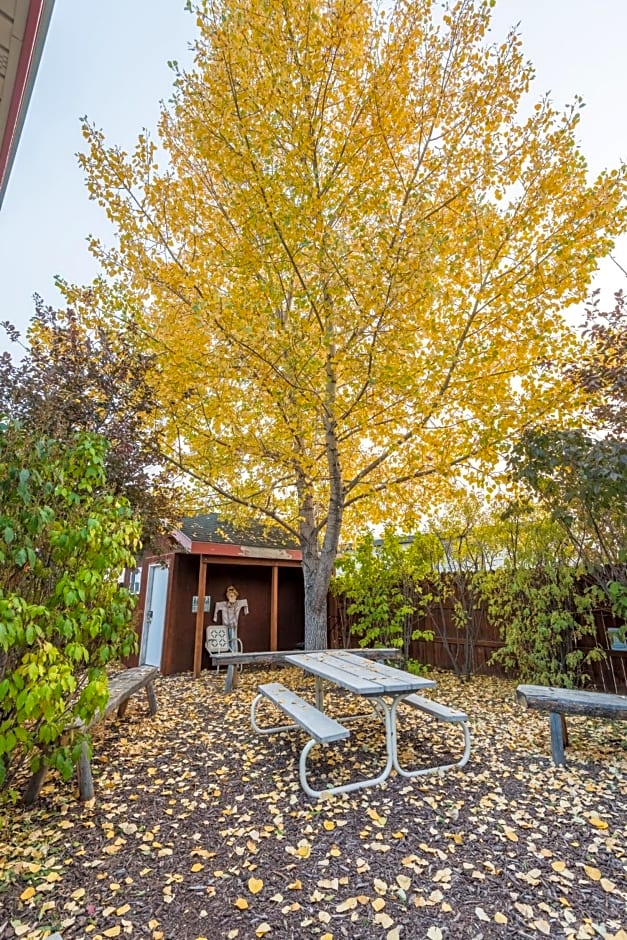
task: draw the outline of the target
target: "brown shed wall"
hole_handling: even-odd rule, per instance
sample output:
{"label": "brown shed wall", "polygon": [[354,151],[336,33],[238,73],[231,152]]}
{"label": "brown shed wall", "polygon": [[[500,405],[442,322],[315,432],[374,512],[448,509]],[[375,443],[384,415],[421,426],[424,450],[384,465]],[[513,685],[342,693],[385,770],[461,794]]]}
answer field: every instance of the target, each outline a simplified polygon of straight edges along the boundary
{"label": "brown shed wall", "polygon": [[[159,562],[167,564],[169,571],[168,595],[164,627],[161,669],[164,675],[192,670],[193,666],[196,623],[196,614],[192,609],[193,598],[197,595],[201,555],[174,552],[163,556],[146,558],[143,562],[142,583],[136,615],[137,630],[140,644],[144,617],[148,570],[150,565]],[[268,650],[270,646],[270,619],[273,560],[238,559],[219,560],[205,557],[208,562],[207,569],[206,594],[211,597],[210,611],[204,615],[204,629],[212,623],[216,602],[224,600],[226,587],[233,583],[238,590],[240,598],[248,600],[249,615],[240,614],[238,634],[247,652]],[[277,645],[279,649],[292,649],[304,640],[304,607],[302,570],[299,562],[281,562],[278,566],[278,628]],[[210,668],[211,660],[205,649],[203,636],[202,668]]]}

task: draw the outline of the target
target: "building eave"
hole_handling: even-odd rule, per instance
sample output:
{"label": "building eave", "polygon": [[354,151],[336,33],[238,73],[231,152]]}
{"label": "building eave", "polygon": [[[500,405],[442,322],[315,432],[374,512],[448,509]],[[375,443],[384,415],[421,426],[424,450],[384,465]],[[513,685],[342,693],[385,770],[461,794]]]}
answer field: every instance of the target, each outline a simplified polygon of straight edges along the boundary
{"label": "building eave", "polygon": [[4,41],[2,63],[4,75],[0,71],[0,209],[4,198],[35,81],[54,5],[54,0],[0,0]]}

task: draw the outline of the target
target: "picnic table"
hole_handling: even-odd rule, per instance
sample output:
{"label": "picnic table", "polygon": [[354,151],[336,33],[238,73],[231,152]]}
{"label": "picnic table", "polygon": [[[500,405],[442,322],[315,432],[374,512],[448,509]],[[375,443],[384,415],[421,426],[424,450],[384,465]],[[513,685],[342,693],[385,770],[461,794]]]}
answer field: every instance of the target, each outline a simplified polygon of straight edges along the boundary
{"label": "picnic table", "polygon": [[[318,797],[325,793],[343,793],[377,785],[386,780],[394,768],[403,777],[412,777],[465,765],[470,753],[470,737],[467,717],[464,713],[418,695],[419,691],[436,687],[434,681],[339,649],[285,655],[284,661],[315,677],[315,704],[309,703],[281,683],[276,682],[260,685],[251,707],[251,723],[255,732],[267,734],[289,731],[298,727],[307,732],[309,739],[301,751],[299,769],[301,786],[309,796]],[[350,732],[345,726],[354,716],[337,720],[324,712],[324,685],[325,681],[365,699],[373,705],[373,711],[384,721],[386,762],[382,771],[376,776],[331,787],[323,791],[315,789],[308,781],[306,764],[309,753],[316,744],[326,744],[349,738]],[[397,712],[401,703],[414,707],[440,721],[459,723],[464,732],[465,746],[463,757],[457,763],[410,770],[400,766],[397,744]],[[259,726],[256,713],[262,701],[270,701],[292,720],[290,724],[267,727]]]}

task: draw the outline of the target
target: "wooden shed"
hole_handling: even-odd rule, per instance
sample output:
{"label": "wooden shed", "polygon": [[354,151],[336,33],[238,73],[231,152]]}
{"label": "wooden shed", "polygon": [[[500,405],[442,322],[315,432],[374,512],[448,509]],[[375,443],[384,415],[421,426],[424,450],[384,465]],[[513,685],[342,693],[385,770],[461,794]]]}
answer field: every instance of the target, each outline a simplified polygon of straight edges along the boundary
{"label": "wooden shed", "polygon": [[158,666],[164,675],[192,670],[196,675],[212,664],[205,648],[205,631],[214,621],[216,603],[224,602],[227,585],[235,585],[241,599],[247,600],[248,613],[239,615],[238,634],[245,651],[293,649],[304,641],[304,591],[300,549],[280,531],[269,532],[261,528],[236,529],[213,513],[184,519],[180,529],[173,533],[172,551],[144,558],[136,574],[139,597],[137,616],[139,636],[139,662]]}

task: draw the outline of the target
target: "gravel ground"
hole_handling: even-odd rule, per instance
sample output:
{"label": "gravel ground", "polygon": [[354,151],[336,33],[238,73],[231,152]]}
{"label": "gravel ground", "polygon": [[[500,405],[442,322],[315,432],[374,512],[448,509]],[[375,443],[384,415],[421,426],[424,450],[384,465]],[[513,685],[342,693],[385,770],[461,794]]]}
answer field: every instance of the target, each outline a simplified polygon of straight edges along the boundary
{"label": "gravel ground", "polygon": [[[97,796],[92,806],[77,802],[75,784],[50,777],[34,810],[0,804],[0,940],[40,940],[58,931],[64,940],[124,936],[157,940],[318,938],[463,940],[543,936],[627,940],[627,727],[623,724],[583,718],[569,721],[571,743],[566,767],[555,768],[550,759],[548,717],[522,711],[515,700],[513,683],[478,676],[468,684],[447,673],[430,673],[439,684],[432,697],[468,711],[474,745],[466,768],[407,781],[394,774],[382,786],[312,802],[299,788],[297,760],[306,737],[300,732],[264,737],[252,733],[249,707],[258,683],[277,680],[312,696],[314,681],[286,667],[272,670],[246,669],[235,692],[223,694],[223,677],[207,671],[197,681],[186,675],[159,679],[156,688],[160,711],[149,718],[143,696],[134,696],[123,721],[110,720],[95,731],[93,765]],[[385,736],[375,716],[352,723],[350,741],[314,749],[313,779],[323,785],[374,773],[380,768]],[[460,756],[460,730],[405,708],[399,749],[406,763],[425,766]],[[343,714],[364,704],[338,692],[327,695],[331,714]]]}

